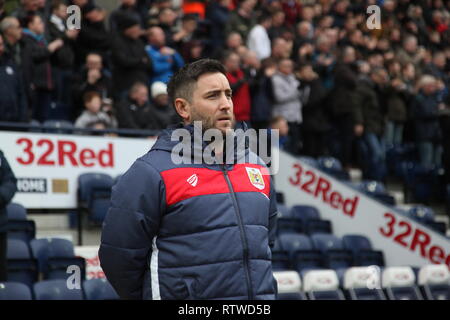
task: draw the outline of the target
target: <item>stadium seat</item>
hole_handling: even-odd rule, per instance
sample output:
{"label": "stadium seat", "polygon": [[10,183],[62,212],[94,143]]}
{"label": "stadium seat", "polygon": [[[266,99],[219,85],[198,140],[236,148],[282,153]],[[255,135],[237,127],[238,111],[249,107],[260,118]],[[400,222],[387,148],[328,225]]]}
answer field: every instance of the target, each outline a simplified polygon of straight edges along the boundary
{"label": "stadium seat", "polygon": [[328,268],[336,270],[337,269],[347,268],[353,266],[353,260],[351,251],[344,248],[342,241],[338,238],[333,235],[327,234],[315,234],[311,236],[311,240],[314,248],[318,250],[323,253],[324,259],[324,266]]}
{"label": "stadium seat", "polygon": [[312,269],[318,269],[322,268],[322,262],[323,258],[322,255],[319,251],[314,249],[310,240],[307,236],[298,234],[281,234],[279,237],[280,245],[281,249],[288,252],[291,263],[294,269],[299,272]]}
{"label": "stadium seat", "polygon": [[30,244],[34,257],[38,260],[39,270],[43,273],[44,279],[67,279],[69,275],[67,273],[67,268],[72,265],[76,265],[80,268],[82,280],[84,280],[86,267],[84,258],[79,257],[75,257],[73,244],[69,240],[54,238],[44,239],[33,239]]}
{"label": "stadium seat", "polygon": [[425,224],[434,222],[435,216],[435,215],[434,211],[430,208],[426,206],[418,205],[420,206],[415,206],[409,209],[408,212],[408,216],[415,220],[421,223]]}
{"label": "stadium seat", "polygon": [[395,206],[396,202],[394,197],[390,195],[389,194],[386,190],[384,184],[380,182],[372,180],[365,180],[357,185],[358,189],[365,193],[366,194],[385,204]]}
{"label": "stadium seat", "polygon": [[344,277],[344,287],[347,291],[351,300],[387,300],[381,288],[381,279],[380,272],[379,268],[373,267],[353,267],[346,270]]}
{"label": "stadium seat", "polygon": [[8,231],[8,238],[22,240],[28,243],[30,240],[35,238],[36,232],[36,226],[35,222],[31,220],[27,220],[27,214],[26,210],[22,205],[15,203],[10,203],[6,209],[8,217],[7,229]]}
{"label": "stadium seat", "polygon": [[387,267],[382,274],[382,285],[386,290],[387,295],[390,300],[424,300],[418,288],[415,284],[415,276],[413,271],[411,267]]}
{"label": "stadium seat", "polygon": [[306,156],[301,156],[297,158],[297,159],[306,164],[315,168],[318,168],[319,166],[319,164],[317,160],[312,157]]}
{"label": "stadium seat", "polygon": [[0,282],[0,301],[3,300],[32,300],[32,294],[30,288],[26,285],[22,283],[14,282]]}
{"label": "stadium seat", "polygon": [[274,272],[274,276],[277,281],[278,287],[278,293],[277,300],[306,300],[306,297],[303,292],[300,291],[302,286],[301,281],[299,274],[295,271],[284,271],[282,272]]}
{"label": "stadium seat", "polygon": [[334,270],[311,270],[305,274],[303,281],[304,285],[304,290],[310,300],[345,300],[345,296],[339,288],[339,283],[338,278]]}
{"label": "stadium seat", "polygon": [[321,220],[319,211],[315,206],[301,205],[297,205],[292,207],[290,216],[295,219],[299,219],[301,221],[304,232],[310,235],[316,233],[332,233],[332,228],[330,220]]}
{"label": "stadium seat", "polygon": [[405,193],[407,202],[429,203],[438,194],[436,187],[438,184],[438,168],[427,168],[415,162],[406,162],[402,164],[402,178],[405,185]]}
{"label": "stadium seat", "polygon": [[17,282],[25,284],[31,288],[34,282],[36,282],[38,277],[38,269],[36,260],[31,257],[29,249],[27,243],[21,240],[13,239],[7,239],[7,276],[8,282]]}
{"label": "stadium seat", "polygon": [[374,250],[373,249],[369,239],[362,235],[344,235],[342,239],[343,244],[345,249],[350,250],[353,256],[353,261],[356,266],[373,266],[371,265],[385,266],[384,255],[382,251]]}
{"label": "stadium seat", "polygon": [[6,206],[7,215],[9,220],[27,220],[27,212],[25,208],[21,204],[15,203],[11,203]]}
{"label": "stadium seat", "polygon": [[103,278],[95,279],[85,280],[83,283],[83,289],[87,300],[118,300],[119,298],[116,292],[107,279]]}
{"label": "stadium seat", "polygon": [[109,175],[102,173],[86,173],[80,175],[78,178],[78,204],[79,208],[88,211],[88,216],[91,221],[99,223],[103,222],[110,204],[111,190],[114,183],[113,179]]}
{"label": "stadium seat", "polygon": [[81,289],[69,289],[67,285],[66,280],[46,280],[39,282],[35,283],[34,288],[34,292],[36,300],[83,300],[83,294]]}
{"label": "stadium seat", "polygon": [[291,265],[289,256],[288,252],[282,249],[279,243],[279,239],[275,239],[275,243],[274,246],[271,251],[272,251],[272,269],[275,271],[280,271],[289,270]]}
{"label": "stadium seat", "polygon": [[277,206],[278,210],[277,229],[277,235],[279,235],[283,233],[303,233],[303,226],[301,220],[292,218],[291,215],[290,211],[288,207],[282,204],[278,203]]}
{"label": "stadium seat", "polygon": [[349,181],[350,179],[349,173],[344,170],[340,161],[337,159],[333,157],[319,157],[317,161],[318,161],[318,167],[323,171],[339,180]]}
{"label": "stadium seat", "polygon": [[72,133],[74,126],[71,122],[63,120],[47,120],[41,125],[47,128],[44,129],[45,132],[54,133]]}
{"label": "stadium seat", "polygon": [[440,265],[427,265],[422,267],[419,272],[419,284],[423,289],[424,295],[427,300],[450,300],[450,273],[447,265],[442,264]]}

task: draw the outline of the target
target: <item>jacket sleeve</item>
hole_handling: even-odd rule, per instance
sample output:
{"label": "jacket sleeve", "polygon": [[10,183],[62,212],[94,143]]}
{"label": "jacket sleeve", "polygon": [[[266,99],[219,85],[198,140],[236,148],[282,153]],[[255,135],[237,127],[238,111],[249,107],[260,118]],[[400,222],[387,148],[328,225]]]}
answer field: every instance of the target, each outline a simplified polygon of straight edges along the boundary
{"label": "jacket sleeve", "polygon": [[0,209],[5,207],[11,200],[14,196],[17,190],[17,181],[15,176],[5,157],[1,151],[0,154]]}
{"label": "jacket sleeve", "polygon": [[274,185],[274,181],[271,177],[270,203],[269,220],[269,246],[272,248],[274,245],[276,237],[277,221],[278,211],[277,206],[276,191]]}
{"label": "jacket sleeve", "polygon": [[151,252],[152,240],[158,231],[161,213],[165,211],[165,203],[159,200],[165,199],[162,179],[159,174],[150,164],[138,159],[113,188],[111,204],[103,225],[99,255],[101,266],[108,280],[122,299],[142,299],[144,274],[149,268],[148,258]]}

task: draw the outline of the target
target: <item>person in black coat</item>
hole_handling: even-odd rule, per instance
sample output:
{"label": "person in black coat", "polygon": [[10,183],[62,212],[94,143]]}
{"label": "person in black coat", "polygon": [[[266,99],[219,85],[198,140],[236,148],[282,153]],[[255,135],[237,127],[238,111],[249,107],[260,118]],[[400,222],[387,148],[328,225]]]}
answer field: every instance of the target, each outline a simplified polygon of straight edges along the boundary
{"label": "person in black coat", "polygon": [[304,138],[303,153],[308,156],[315,157],[324,156],[328,154],[327,147],[327,134],[331,128],[326,113],[324,101],[328,92],[322,84],[318,76],[314,71],[311,64],[304,64],[299,66],[297,76],[300,82],[299,89],[301,93],[303,120],[303,136]]}
{"label": "person in black coat", "polygon": [[64,43],[60,38],[48,43],[44,36],[44,23],[38,14],[27,16],[23,23],[24,28],[23,31],[24,35],[22,39],[23,43],[22,62],[22,69],[24,73],[25,82],[31,86],[25,90],[29,90],[32,103],[32,118],[41,122],[48,120],[51,115],[52,95],[55,88],[55,80],[52,74],[51,58],[55,51],[62,47]]}
{"label": "person in black coat", "polygon": [[118,27],[119,22],[118,21],[123,13],[127,13],[131,15],[138,21],[142,28],[144,25],[142,21],[142,17],[136,5],[136,0],[120,0],[120,6],[116,9],[112,11],[109,17],[109,21],[110,31],[112,33],[120,32],[120,29]]}
{"label": "person in black coat", "polygon": [[414,121],[415,137],[419,152],[420,161],[423,166],[428,167],[435,165],[439,166],[441,163],[441,157],[440,153],[441,149],[441,133],[439,121],[439,114],[441,107],[438,100],[436,92],[436,79],[429,75],[423,75],[419,82],[419,91],[412,104],[411,111]]}
{"label": "person in black coat", "polygon": [[85,64],[79,72],[75,74],[72,80],[72,101],[73,105],[71,117],[72,122],[81,114],[84,109],[83,97],[86,92],[95,91],[99,93],[102,99],[112,98],[113,89],[112,86],[112,75],[103,65],[102,57],[96,53],[91,53],[87,55]]}
{"label": "person in black coat", "polygon": [[70,96],[71,92],[70,89],[71,85],[72,71],[75,60],[74,45],[80,31],[75,29],[70,30],[66,27],[67,17],[67,6],[60,0],[56,0],[52,5],[52,12],[48,24],[48,30],[50,41],[61,39],[64,43],[62,47],[57,50],[51,58],[52,69],[55,82],[55,95],[58,113],[56,116],[59,119],[69,120],[72,106]]}
{"label": "person in black coat", "polygon": [[127,92],[135,82],[148,83],[152,68],[152,63],[145,49],[145,44],[139,39],[143,32],[139,25],[139,21],[131,15],[124,13],[118,17],[118,26],[121,32],[115,35],[112,47],[113,81],[113,85],[116,99],[120,100],[125,97]]}
{"label": "person in black coat", "polygon": [[27,117],[27,102],[21,75],[13,61],[6,56],[3,38],[0,33],[0,113],[0,121],[11,121],[18,122],[25,121]]}
{"label": "person in black coat", "polygon": [[7,225],[8,218],[7,217],[6,207],[14,196],[17,190],[17,181],[14,174],[5,157],[2,151],[0,149],[0,282],[7,280]]}
{"label": "person in black coat", "polygon": [[84,62],[87,54],[91,52],[96,52],[101,55],[106,67],[109,67],[108,52],[111,45],[111,37],[105,26],[105,17],[106,13],[98,7],[89,3],[83,7],[82,13],[83,17],[80,31],[76,43],[76,57],[75,61],[76,66],[81,66]]}
{"label": "person in black coat", "polygon": [[115,108],[119,124],[119,128],[130,129],[145,129],[147,130],[160,129],[160,125],[155,114],[153,106],[150,104],[148,88],[146,84],[138,82],[139,83],[134,84],[130,90],[128,97],[118,103]]}

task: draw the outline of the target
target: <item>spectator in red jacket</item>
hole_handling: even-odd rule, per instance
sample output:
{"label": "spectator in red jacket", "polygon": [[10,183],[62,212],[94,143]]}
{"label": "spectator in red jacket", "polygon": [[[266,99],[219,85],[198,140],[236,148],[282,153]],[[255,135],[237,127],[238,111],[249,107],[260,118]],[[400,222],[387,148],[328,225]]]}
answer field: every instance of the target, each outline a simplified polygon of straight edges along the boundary
{"label": "spectator in red jacket", "polygon": [[223,63],[227,71],[226,76],[230,84],[233,93],[232,98],[233,103],[234,107],[234,112],[236,121],[249,121],[250,119],[251,105],[250,92],[245,75],[243,71],[240,67],[240,58],[238,54],[230,51],[225,53],[223,59]]}

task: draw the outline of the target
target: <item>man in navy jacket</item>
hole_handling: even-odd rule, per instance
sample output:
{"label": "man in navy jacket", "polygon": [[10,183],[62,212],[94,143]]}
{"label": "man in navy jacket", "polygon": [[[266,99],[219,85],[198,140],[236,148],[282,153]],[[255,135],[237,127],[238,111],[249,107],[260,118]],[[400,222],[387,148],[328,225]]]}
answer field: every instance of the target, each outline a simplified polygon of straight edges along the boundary
{"label": "man in navy jacket", "polygon": [[14,196],[17,190],[16,180],[15,176],[4,155],[2,151],[0,151],[0,282],[8,280],[7,279],[7,224],[8,220],[6,207]]}
{"label": "man in navy jacket", "polygon": [[[169,96],[184,124],[164,131],[149,152],[137,160],[113,188],[112,203],[104,223],[99,254],[101,265],[108,279],[122,299],[274,299],[277,289],[272,270],[270,248],[274,243],[276,218],[277,213],[275,191],[267,168],[259,158],[254,163],[242,160],[252,152],[247,148],[242,153],[234,147],[234,162],[223,164],[204,161],[193,165],[187,161],[177,164],[173,159],[180,141],[172,141],[171,136],[175,129],[182,129],[195,139],[193,121],[201,121],[203,129],[217,129],[225,136],[231,132],[235,122],[233,114],[232,93],[222,65],[215,60],[203,59],[183,67],[171,80],[168,87]],[[192,155],[183,152],[182,159],[192,159]],[[202,151],[207,147],[202,140]],[[216,156],[222,151],[216,148]],[[192,149],[195,154],[195,142]]]}

